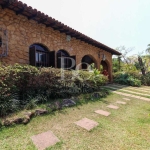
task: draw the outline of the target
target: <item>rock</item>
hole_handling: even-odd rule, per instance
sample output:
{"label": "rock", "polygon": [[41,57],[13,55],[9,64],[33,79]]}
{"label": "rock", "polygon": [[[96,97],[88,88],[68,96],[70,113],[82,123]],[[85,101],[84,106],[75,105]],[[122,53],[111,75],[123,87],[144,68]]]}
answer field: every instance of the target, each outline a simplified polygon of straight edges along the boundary
{"label": "rock", "polygon": [[76,105],[76,103],[71,99],[64,99],[62,102],[62,107],[70,107]]}
{"label": "rock", "polygon": [[22,123],[25,124],[29,123],[30,119],[31,118],[27,115],[26,114]]}
{"label": "rock", "polygon": [[23,122],[24,118],[17,118],[13,120],[13,123],[17,124],[21,124]]}
{"label": "rock", "polygon": [[6,126],[11,126],[13,124],[13,120],[4,120],[3,125]]}
{"label": "rock", "polygon": [[40,109],[36,109],[38,110],[35,110],[35,115],[39,115],[46,114],[49,112],[46,110]]}
{"label": "rock", "polygon": [[35,114],[35,112],[25,112],[24,115],[26,115],[30,117],[31,119]]}
{"label": "rock", "polygon": [[96,92],[92,94],[92,98],[100,98],[100,94],[97,92]]}

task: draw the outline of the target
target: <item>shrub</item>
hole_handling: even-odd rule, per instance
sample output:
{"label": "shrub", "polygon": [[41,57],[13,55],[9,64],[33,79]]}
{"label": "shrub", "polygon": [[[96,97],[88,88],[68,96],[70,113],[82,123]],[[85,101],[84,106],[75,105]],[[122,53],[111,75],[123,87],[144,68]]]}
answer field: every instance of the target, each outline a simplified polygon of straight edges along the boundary
{"label": "shrub", "polygon": [[140,87],[141,85],[141,80],[137,79],[132,76],[129,76],[127,79],[128,85]]}
{"label": "shrub", "polygon": [[1,118],[0,121],[0,130],[2,128],[3,124]]}
{"label": "shrub", "polygon": [[33,108],[37,107],[38,99],[34,98],[30,98],[29,100],[28,98],[28,102],[25,106],[25,109],[30,110],[31,109],[35,109]]}
{"label": "shrub", "polygon": [[[15,64],[14,66],[0,66],[0,94],[1,92],[0,99],[0,115],[7,114],[8,112],[12,112],[18,109],[26,108],[24,107],[30,108],[36,104],[35,99],[38,100],[38,103],[44,103],[48,100],[52,98],[66,98],[83,93],[88,93],[99,90],[100,86],[105,84],[106,83],[108,79],[104,76],[100,74],[98,70],[93,71],[95,72],[79,71],[69,71],[60,69],[52,68],[37,68],[32,66]],[[14,93],[16,93],[17,97],[13,98],[14,97]]]}
{"label": "shrub", "polygon": [[141,77],[141,81],[143,85],[145,85],[150,86],[150,72],[149,72],[147,73],[146,74],[146,75]]}
{"label": "shrub", "polygon": [[118,72],[114,74],[114,82],[121,84],[129,85],[134,86],[141,86],[141,79],[140,81],[141,77],[141,76],[138,72],[134,71],[130,71],[126,72]]}
{"label": "shrub", "polygon": [[19,103],[18,96],[16,94],[4,93],[0,93],[0,116],[3,116],[8,114],[9,113],[14,112],[18,110],[19,110]]}

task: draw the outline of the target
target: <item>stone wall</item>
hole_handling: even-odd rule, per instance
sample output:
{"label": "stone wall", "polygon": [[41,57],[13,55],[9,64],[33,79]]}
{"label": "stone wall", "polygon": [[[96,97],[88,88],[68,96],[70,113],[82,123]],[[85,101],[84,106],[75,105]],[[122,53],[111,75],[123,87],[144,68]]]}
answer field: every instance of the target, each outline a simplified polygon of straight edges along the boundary
{"label": "stone wall", "polygon": [[47,47],[49,51],[56,51],[56,52],[61,49],[66,50],[72,57],[72,55],[76,55],[76,64],[82,63],[81,62],[82,58],[86,55],[90,55],[95,61],[97,68],[99,68],[102,59],[102,55],[99,59],[98,55],[98,51],[104,51],[100,53],[105,54],[107,61],[106,59],[107,64],[109,64],[110,71],[110,75],[111,77],[112,67],[112,54],[96,47],[82,41],[75,38],[72,38],[70,42],[66,40],[66,34],[53,29],[42,24],[38,24],[37,22],[33,20],[29,20],[24,16],[20,15],[16,15],[15,12],[12,11],[8,9],[1,9],[0,7],[0,27],[1,27],[8,30],[8,41],[9,39],[8,49],[9,49],[7,57],[0,58],[0,61],[5,63],[8,64],[20,63],[21,64],[29,64],[29,46],[33,44],[38,43],[43,45]]}

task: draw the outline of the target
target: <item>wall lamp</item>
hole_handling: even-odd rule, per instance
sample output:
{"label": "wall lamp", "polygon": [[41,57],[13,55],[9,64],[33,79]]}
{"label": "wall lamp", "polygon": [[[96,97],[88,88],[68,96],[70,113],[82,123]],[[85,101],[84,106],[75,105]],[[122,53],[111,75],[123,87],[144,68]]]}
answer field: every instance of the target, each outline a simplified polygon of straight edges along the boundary
{"label": "wall lamp", "polygon": [[[106,59],[106,55],[103,53],[102,55],[102,60],[105,61]],[[100,58],[101,57],[101,53],[104,51],[98,51],[98,58]]]}

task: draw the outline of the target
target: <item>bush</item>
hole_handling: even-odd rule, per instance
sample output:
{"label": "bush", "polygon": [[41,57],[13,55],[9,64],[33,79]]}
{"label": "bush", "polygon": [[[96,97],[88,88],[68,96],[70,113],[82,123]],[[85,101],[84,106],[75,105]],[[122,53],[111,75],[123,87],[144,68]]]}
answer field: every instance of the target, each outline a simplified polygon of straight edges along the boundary
{"label": "bush", "polygon": [[[51,99],[52,98],[66,98],[83,93],[88,93],[99,90],[100,86],[105,84],[106,83],[108,79],[104,76],[100,74],[98,70],[93,71],[95,72],[79,71],[69,71],[60,69],[52,68],[38,68],[28,65],[22,65],[16,64],[13,66],[0,66],[0,115],[4,115],[10,112],[16,111],[17,109],[21,109],[26,107],[29,108],[33,107],[38,103],[44,103]],[[18,96],[14,98],[14,95],[18,95]],[[36,99],[37,101],[34,100]]]}
{"label": "bush", "polygon": [[141,86],[141,80],[137,79],[132,76],[129,76],[127,79],[128,85],[139,87]]}
{"label": "bush", "polygon": [[2,92],[0,95],[0,116],[3,116],[8,114],[9,113],[17,111],[20,107],[19,108],[20,101],[19,103],[18,96],[15,94],[8,93],[6,94],[5,92],[4,96]]}
{"label": "bush", "polygon": [[1,118],[0,121],[0,130],[2,128],[3,124]]}
{"label": "bush", "polygon": [[139,86],[137,87],[141,86],[141,79],[140,81],[141,77],[141,76],[138,72],[134,71],[130,71],[126,72],[118,72],[114,74],[114,82],[121,84],[123,84],[133,86]]}
{"label": "bush", "polygon": [[145,85],[150,86],[150,72],[149,72],[147,73],[146,74],[146,75],[141,77],[141,81],[143,85]]}

